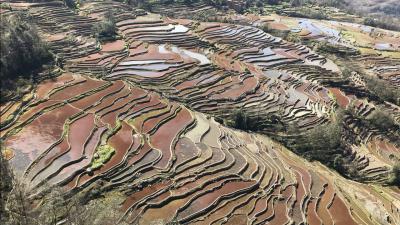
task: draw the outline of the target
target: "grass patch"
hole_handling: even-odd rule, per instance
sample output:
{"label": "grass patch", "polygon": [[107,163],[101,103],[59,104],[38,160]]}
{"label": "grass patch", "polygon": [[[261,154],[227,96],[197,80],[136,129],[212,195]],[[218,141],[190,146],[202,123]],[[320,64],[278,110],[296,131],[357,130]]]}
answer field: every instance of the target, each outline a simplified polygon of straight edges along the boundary
{"label": "grass patch", "polygon": [[400,52],[398,51],[378,51],[383,55],[381,56],[395,58],[400,59]]}
{"label": "grass patch", "polygon": [[95,169],[97,169],[104,165],[107,161],[109,161],[115,152],[115,149],[112,147],[108,145],[100,145],[102,146],[98,147],[96,152],[94,156],[90,167],[94,170]]}

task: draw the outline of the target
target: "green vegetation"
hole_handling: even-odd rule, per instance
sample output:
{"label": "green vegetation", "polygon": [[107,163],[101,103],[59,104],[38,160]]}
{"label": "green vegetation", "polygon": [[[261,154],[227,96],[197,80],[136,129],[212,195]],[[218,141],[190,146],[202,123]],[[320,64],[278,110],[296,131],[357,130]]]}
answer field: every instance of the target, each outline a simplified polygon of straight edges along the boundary
{"label": "green vegetation", "polygon": [[[0,221],[2,225],[55,225],[61,223],[67,225],[104,225],[115,224],[122,215],[121,211],[118,210],[123,199],[119,195],[115,194],[111,196],[99,196],[100,190],[96,187],[92,187],[91,190],[85,190],[70,196],[66,196],[61,188],[55,187],[46,187],[48,191],[38,204],[34,208],[32,205],[33,201],[30,199],[27,185],[13,177],[13,181],[14,185],[12,191],[9,193],[6,205],[8,214],[4,218],[1,214]],[[125,225],[126,223],[122,222],[117,224]]]}
{"label": "green vegetation", "polygon": [[0,9],[4,9],[11,10],[11,7],[9,3],[3,3],[5,2],[1,3],[0,4]]}
{"label": "green vegetation", "polygon": [[195,20],[205,22],[210,22],[217,21],[218,19],[218,11],[215,9],[208,9],[210,10],[206,10],[195,13],[192,15],[192,19]]}
{"label": "green vegetation", "polygon": [[389,182],[390,185],[399,186],[400,186],[400,163],[397,163],[397,164],[393,166],[390,177]]}
{"label": "green vegetation", "polygon": [[269,24],[265,23],[264,24],[261,28],[264,32],[268,33],[274,36],[280,37],[284,39],[288,39],[287,38],[290,32],[289,30],[284,30],[272,29]]}
{"label": "green vegetation", "polygon": [[318,161],[329,167],[334,169],[346,177],[359,178],[357,167],[351,159],[348,148],[342,138],[346,130],[343,120],[344,117],[347,112],[341,110],[336,113],[335,120],[328,124],[320,125],[315,128],[303,133],[293,124],[288,130],[289,137],[284,137],[282,141],[293,151],[311,161]]}
{"label": "green vegetation", "polygon": [[329,18],[328,14],[324,11],[320,9],[316,9],[309,6],[304,6],[302,7],[297,7],[290,10],[284,10],[286,9],[281,10],[277,10],[277,13],[280,14],[287,14],[288,16],[295,17],[307,18],[314,19],[329,19]]}
{"label": "green vegetation", "polygon": [[358,95],[364,94],[368,95],[368,97],[377,101],[385,101],[393,103],[399,105],[400,103],[400,90],[392,85],[387,81],[379,78],[368,75],[359,62],[356,61],[346,55],[341,55],[344,57],[336,57],[332,60],[341,68],[343,77],[348,80],[352,73],[361,75],[364,79],[366,87],[363,91],[365,93],[358,92],[354,94]]}
{"label": "green vegetation", "polygon": [[[317,4],[323,6],[329,6],[338,8],[348,13],[366,17],[363,22],[366,25],[392,30],[400,31],[400,3],[396,0],[388,1],[376,1],[372,4],[366,0],[360,0],[356,1],[352,0],[308,0],[306,1],[312,4]],[[369,16],[372,14],[372,17]]]}
{"label": "green vegetation", "polygon": [[1,66],[0,74],[1,86],[2,90],[1,95],[1,102],[6,101],[15,96],[21,96],[29,87],[38,78],[37,71],[41,69],[43,64],[48,63],[53,59],[52,54],[49,52],[48,47],[40,38],[35,27],[31,25],[25,15],[21,13],[17,13],[10,16],[1,16],[0,23],[0,30],[1,36],[0,45],[1,49],[0,68]]}
{"label": "green vegetation", "polygon": [[72,9],[76,9],[77,7],[77,2],[74,0],[63,0],[65,5],[70,8]]}
{"label": "green vegetation", "polygon": [[276,114],[261,115],[251,116],[247,114],[244,110],[237,110],[232,112],[232,114],[226,119],[219,119],[226,125],[238,129],[248,131],[255,131],[276,132],[280,132],[284,131],[284,126],[281,120],[280,116],[278,116],[279,112]]}
{"label": "green vegetation", "polygon": [[108,145],[103,145],[99,147],[98,147],[90,167],[94,170],[100,168],[105,163],[110,160],[114,153],[115,153],[115,149],[112,147]]}
{"label": "green vegetation", "polygon": [[235,111],[232,115],[232,119],[229,123],[229,125],[238,129],[245,130],[255,129],[256,124],[256,120],[251,118],[247,114],[242,111],[244,110],[237,110],[239,111]]}
{"label": "green vegetation", "polygon": [[287,41],[299,44],[302,43],[302,40],[300,36],[299,35],[299,34],[291,32],[286,36],[285,40],[287,40]]}
{"label": "green vegetation", "polygon": [[379,129],[384,132],[386,132],[390,130],[393,130],[397,128],[397,126],[395,122],[393,117],[389,114],[378,109],[376,109],[376,110],[366,117],[366,120],[373,126]]}
{"label": "green vegetation", "polygon": [[342,153],[343,146],[341,144],[342,127],[338,122],[319,126],[307,132],[296,140],[296,144],[292,146],[296,151],[307,158],[311,160],[317,160],[322,162],[326,164],[332,164],[336,156]]}
{"label": "green vegetation", "polygon": [[145,10],[150,11],[151,11],[154,3],[150,2],[152,1],[140,0],[124,0],[130,5],[132,5]]}
{"label": "green vegetation", "polygon": [[0,224],[5,224],[7,217],[8,219],[8,214],[5,208],[6,207],[6,203],[7,197],[9,193],[12,189],[12,185],[11,172],[9,168],[7,160],[5,160],[2,153],[3,149],[3,145],[0,141]]}
{"label": "green vegetation", "polygon": [[377,78],[371,77],[366,77],[366,85],[368,89],[369,90],[374,94],[376,95],[382,100],[394,103],[395,104],[400,104],[400,90],[391,86],[388,82]]}
{"label": "green vegetation", "polygon": [[333,44],[326,41],[320,41],[322,42],[318,42],[315,46],[316,50],[321,53],[335,54],[336,56],[345,57],[355,55],[357,55],[361,53],[357,50],[349,48],[346,48],[342,46]]}
{"label": "green vegetation", "polygon": [[114,16],[112,11],[106,11],[108,12],[104,15],[104,19],[93,26],[92,30],[93,36],[95,36],[98,40],[103,41],[111,40],[115,40],[117,36],[117,29]]}

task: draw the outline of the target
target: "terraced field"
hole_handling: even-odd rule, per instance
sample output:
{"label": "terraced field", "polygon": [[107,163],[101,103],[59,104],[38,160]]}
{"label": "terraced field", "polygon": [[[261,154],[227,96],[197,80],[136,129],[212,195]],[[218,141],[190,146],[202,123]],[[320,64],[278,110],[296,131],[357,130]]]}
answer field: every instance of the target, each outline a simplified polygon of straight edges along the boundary
{"label": "terraced field", "polygon": [[[387,102],[380,102],[349,90],[349,84],[343,84],[343,75],[335,63],[305,46],[292,43],[266,33],[253,24],[234,24],[215,22],[200,22],[172,15],[167,17],[137,9],[116,1],[83,1],[78,14],[64,6],[61,1],[30,3],[10,1],[11,10],[2,10],[2,15],[10,15],[16,11],[28,13],[53,51],[63,62],[63,73],[56,78],[43,81],[21,101],[4,103],[0,108],[1,119],[0,134],[10,164],[19,177],[28,183],[32,200],[54,186],[60,186],[68,195],[95,187],[104,193],[120,192],[125,198],[119,205],[123,215],[119,220],[134,224],[166,224],[170,222],[187,224],[400,224],[400,188],[380,185],[388,178],[391,168],[400,160],[400,147],[379,130],[363,129],[355,118],[346,118],[349,135],[342,138],[351,150],[350,158],[356,165],[365,182],[360,183],[344,177],[320,163],[308,161],[293,153],[272,139],[271,127],[262,121],[277,115],[284,126],[296,124],[300,133],[331,122],[338,109],[353,105],[357,115],[368,116],[378,107],[394,116],[396,124],[400,122],[400,106]],[[382,79],[390,81],[393,86],[400,87],[398,59],[362,54],[356,59],[363,62]],[[100,44],[91,35],[91,26],[102,19],[109,9],[113,9],[120,39]],[[221,124],[221,118],[227,118],[238,110],[259,121],[258,133],[242,131]],[[192,8],[193,13],[209,9],[206,4],[197,4]],[[364,87],[363,80],[354,77],[354,87]],[[280,131],[275,134],[283,137],[286,132]],[[390,41],[400,41],[397,37]]]}

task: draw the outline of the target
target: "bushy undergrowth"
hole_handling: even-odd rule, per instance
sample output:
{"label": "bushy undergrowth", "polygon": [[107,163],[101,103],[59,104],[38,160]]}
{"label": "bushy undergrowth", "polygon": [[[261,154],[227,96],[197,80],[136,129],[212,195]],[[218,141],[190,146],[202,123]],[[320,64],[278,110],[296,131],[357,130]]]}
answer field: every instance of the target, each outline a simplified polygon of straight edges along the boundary
{"label": "bushy undergrowth", "polygon": [[389,180],[389,184],[392,185],[396,186],[400,186],[400,163],[397,163],[397,164],[393,166],[391,173],[390,179]]}
{"label": "bushy undergrowth", "polygon": [[320,125],[308,131],[302,131],[294,124],[286,124],[282,122],[279,112],[270,115],[256,116],[249,116],[244,110],[237,110],[232,112],[230,116],[223,118],[219,118],[219,122],[223,123],[228,126],[238,129],[248,131],[253,131],[265,133],[283,144],[293,151],[311,161],[318,161],[329,167],[334,169],[346,177],[356,178],[360,178],[357,167],[351,159],[349,148],[343,138],[346,131],[344,124],[344,116],[349,113],[341,109],[337,112],[333,122],[326,124]]}
{"label": "bushy undergrowth", "polygon": [[1,47],[0,68],[1,66],[0,74],[1,90],[2,88],[1,100],[3,101],[7,100],[6,96],[10,95],[10,92],[15,92],[25,85],[30,84],[35,80],[37,75],[34,71],[40,69],[43,64],[50,62],[53,58],[45,42],[41,40],[35,27],[27,21],[22,13],[16,13],[10,16],[1,16],[0,23],[1,40],[0,41]]}
{"label": "bushy undergrowth", "polygon": [[103,145],[99,147],[98,148],[95,154],[97,154],[93,161],[92,160],[91,167],[92,169],[96,169],[100,168],[103,164],[110,160],[112,156],[115,152],[115,149],[112,147],[108,145]]}
{"label": "bushy undergrowth", "polygon": [[12,187],[11,172],[8,166],[8,163],[3,156],[2,152],[3,148],[1,141],[0,143],[0,224],[5,224],[6,220],[6,218],[8,215],[6,211],[6,201],[10,191],[12,190]]}
{"label": "bushy undergrowth", "polygon": [[[290,16],[294,17],[298,17],[314,19],[328,19],[329,17],[326,13],[320,10],[315,9],[308,7],[299,7],[294,11],[289,13],[285,12],[286,13]],[[281,13],[279,10],[278,13]]]}
{"label": "bushy undergrowth", "polygon": [[299,137],[296,141],[292,146],[295,150],[297,152],[311,160],[317,160],[332,166],[336,156],[342,154],[344,146],[342,146],[341,138],[343,129],[339,123],[335,122],[330,124],[325,125],[321,125],[309,131],[305,132],[305,134]]}
{"label": "bushy undergrowth", "polygon": [[284,130],[284,126],[280,119],[279,112],[274,114],[262,115],[255,115],[251,116],[243,110],[241,108],[240,110],[236,110],[232,112],[230,116],[226,118],[220,120],[226,125],[237,129],[249,131],[281,132]]}
{"label": "bushy undergrowth", "polygon": [[371,77],[366,77],[366,85],[368,89],[369,90],[376,95],[381,99],[385,101],[391,102],[396,104],[400,104],[400,90],[397,88],[392,87],[388,82],[377,78]]}
{"label": "bushy undergrowth", "polygon": [[95,24],[92,29],[92,33],[97,39],[102,41],[102,40],[106,41],[107,40],[115,40],[117,36],[117,29],[115,19],[112,11],[107,11],[105,15],[103,20]]}
{"label": "bushy undergrowth", "polygon": [[366,120],[373,126],[384,132],[398,128],[398,127],[395,122],[393,117],[389,114],[385,112],[378,109],[376,110],[366,117]]}
{"label": "bushy undergrowth", "polygon": [[77,7],[77,2],[74,0],[63,0],[64,4],[68,7],[72,9],[76,9]]}
{"label": "bushy undergrowth", "polygon": [[0,219],[2,225],[54,225],[58,224],[73,225],[103,225],[118,224],[125,225],[125,222],[117,222],[122,216],[122,212],[118,210],[122,201],[121,197],[115,194],[112,196],[106,197],[102,196],[101,191],[97,188],[92,188],[90,191],[84,190],[71,196],[66,196],[61,188],[55,187],[46,187],[48,190],[41,199],[40,204],[32,205],[32,202],[29,198],[28,186],[14,178],[14,185],[12,190],[8,196],[7,205],[7,213]]}
{"label": "bushy undergrowth", "polygon": [[272,29],[269,24],[265,23],[261,28],[263,31],[277,37],[280,37],[287,40],[287,38],[290,33],[288,30],[284,30]]}
{"label": "bushy undergrowth", "polygon": [[324,41],[316,43],[315,47],[318,52],[322,53],[335,54],[336,56],[345,57],[356,55],[359,55],[360,53],[358,50],[350,48],[346,48],[342,46],[334,44]]}

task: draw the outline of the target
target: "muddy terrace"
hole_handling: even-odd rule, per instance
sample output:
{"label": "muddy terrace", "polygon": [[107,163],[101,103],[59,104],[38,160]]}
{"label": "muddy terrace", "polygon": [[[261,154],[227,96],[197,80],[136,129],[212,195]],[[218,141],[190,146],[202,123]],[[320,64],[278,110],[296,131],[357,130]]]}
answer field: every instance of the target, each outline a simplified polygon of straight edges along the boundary
{"label": "muddy terrace", "polygon": [[[1,105],[1,137],[7,150],[10,164],[19,177],[27,182],[33,199],[52,185],[61,186],[66,194],[89,189],[95,184],[104,192],[123,192],[126,199],[119,205],[124,216],[120,219],[133,224],[165,223],[175,221],[185,224],[354,224],[400,224],[399,189],[359,183],[348,180],[319,163],[306,161],[264,135],[229,128],[216,121],[214,117],[226,117],[239,108],[251,117],[262,117],[280,113],[284,124],[297,123],[300,132],[331,122],[333,113],[340,107],[346,108],[352,101],[357,111],[364,116],[372,113],[378,105],[338,87],[341,77],[339,69],[333,62],[303,45],[295,44],[273,36],[253,26],[202,22],[164,17],[132,8],[122,3],[110,1],[84,1],[78,15],[59,2],[27,3],[11,1],[12,10],[24,10],[30,13],[41,34],[56,54],[65,59],[64,72],[57,78],[40,83],[24,102],[11,102]],[[380,180],[394,164],[393,157],[400,158],[400,148],[375,131],[359,131],[355,121],[350,121],[359,136],[360,142],[352,146],[352,157],[371,180]],[[91,24],[100,20],[109,8],[115,8],[118,31],[122,39],[100,44],[90,35]],[[398,86],[396,72],[385,70],[386,59],[382,64],[381,72]],[[399,119],[400,111],[398,106],[388,104],[385,109]],[[206,6],[199,4],[197,10],[205,10]],[[5,10],[1,13],[6,15],[14,12]],[[376,61],[366,55],[364,60]]]}

